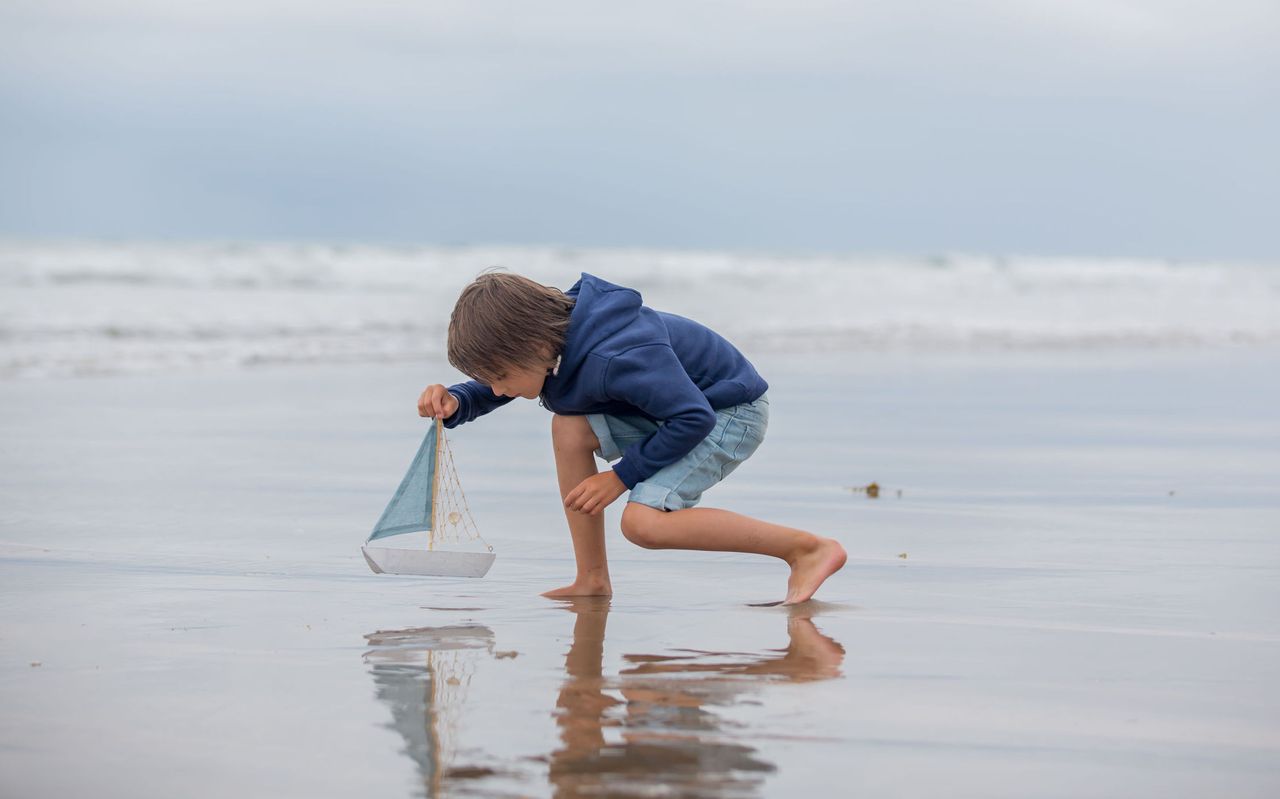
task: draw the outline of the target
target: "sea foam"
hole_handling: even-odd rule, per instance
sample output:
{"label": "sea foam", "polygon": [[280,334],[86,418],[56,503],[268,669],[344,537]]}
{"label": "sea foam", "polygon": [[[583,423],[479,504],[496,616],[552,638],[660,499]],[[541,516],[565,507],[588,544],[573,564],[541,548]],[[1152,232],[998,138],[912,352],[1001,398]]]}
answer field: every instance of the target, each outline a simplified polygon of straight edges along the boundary
{"label": "sea foam", "polygon": [[1280,264],[956,255],[928,257],[845,255],[798,256],[725,252],[537,247],[406,247],[269,244],[28,243],[0,242],[0,377],[99,374],[287,363],[418,359],[442,354],[450,308],[460,289],[484,268],[499,266],[566,289],[583,271],[640,290],[649,306],[698,319],[719,331],[750,353],[922,349],[1039,349],[1212,347],[1268,344],[1280,341]]}

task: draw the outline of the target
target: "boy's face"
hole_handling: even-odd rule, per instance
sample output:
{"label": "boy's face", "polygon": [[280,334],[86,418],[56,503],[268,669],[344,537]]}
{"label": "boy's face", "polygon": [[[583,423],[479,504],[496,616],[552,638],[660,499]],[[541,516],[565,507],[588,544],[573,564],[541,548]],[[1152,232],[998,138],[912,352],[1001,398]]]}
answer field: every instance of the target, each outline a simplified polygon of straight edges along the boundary
{"label": "boy's face", "polygon": [[536,399],[541,392],[547,376],[548,367],[542,366],[522,367],[512,366],[502,371],[499,376],[490,381],[488,385],[496,396],[521,397],[528,399]]}

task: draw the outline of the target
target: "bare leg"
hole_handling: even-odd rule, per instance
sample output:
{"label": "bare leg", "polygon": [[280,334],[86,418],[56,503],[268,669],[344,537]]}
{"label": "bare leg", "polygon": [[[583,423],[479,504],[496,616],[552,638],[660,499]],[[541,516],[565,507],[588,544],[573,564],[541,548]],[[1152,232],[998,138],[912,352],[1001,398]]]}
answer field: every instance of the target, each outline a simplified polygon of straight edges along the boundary
{"label": "bare leg", "polygon": [[819,537],[805,531],[774,524],[722,509],[696,508],[672,511],[662,511],[636,503],[628,503],[622,519],[622,531],[630,541],[646,548],[744,552],[768,555],[785,560],[791,568],[785,604],[793,604],[809,600],[829,575],[843,567],[847,557],[843,547],[833,539]]}
{"label": "bare leg", "polygon": [[[612,595],[612,589],[608,569],[604,535],[604,517],[602,513],[590,515],[564,508],[572,540],[577,569],[573,584],[546,592],[542,595],[553,598],[590,595]],[[562,500],[585,479],[597,473],[594,451],[599,444],[585,417],[555,415],[552,422],[552,435],[559,487]]]}

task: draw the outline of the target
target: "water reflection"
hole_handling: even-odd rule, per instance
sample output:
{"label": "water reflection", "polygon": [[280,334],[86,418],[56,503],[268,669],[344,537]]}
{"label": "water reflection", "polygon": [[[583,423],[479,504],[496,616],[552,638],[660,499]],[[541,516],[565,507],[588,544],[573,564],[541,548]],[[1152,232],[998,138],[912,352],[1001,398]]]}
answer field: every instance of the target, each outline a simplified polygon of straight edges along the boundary
{"label": "water reflection", "polygon": [[575,618],[573,641],[566,659],[566,678],[557,697],[557,721],[562,745],[551,754],[549,776],[557,798],[650,795],[720,798],[756,795],[765,776],[776,768],[753,747],[732,740],[744,732],[715,712],[717,707],[731,706],[743,700],[744,694],[755,693],[765,680],[810,681],[838,677],[845,650],[836,642],[818,631],[811,619],[812,610],[796,609],[788,617],[789,646],[766,654],[680,650],[666,655],[624,654],[627,665],[613,680],[603,674],[604,641],[609,607],[608,600],[587,598],[567,603]]}
{"label": "water reflection", "polygon": [[[758,796],[765,777],[776,769],[758,749],[744,742],[769,731],[750,729],[727,717],[726,708],[762,700],[762,692],[770,683],[824,680],[839,676],[845,650],[817,628],[811,619],[816,603],[792,609],[786,620],[789,643],[784,649],[750,653],[678,649],[659,654],[623,654],[623,666],[614,675],[605,672],[605,638],[610,606],[606,598],[583,598],[564,603],[573,616],[573,638],[564,662],[565,676],[553,701],[558,740],[549,753],[496,769],[456,764],[465,705],[474,674],[486,663],[515,653],[495,653],[493,632],[483,625],[471,624],[377,632],[365,636],[371,648],[364,655],[371,668],[379,699],[391,706],[393,726],[405,740],[405,753],[415,762],[426,797],[457,795],[510,795],[511,779],[528,787],[530,761],[546,762],[552,795],[558,798],[660,795],[712,799]],[[488,776],[506,780],[505,790],[485,790]],[[472,740],[484,739],[483,731],[475,731]]]}
{"label": "water reflection", "polygon": [[475,624],[376,632],[364,636],[371,648],[364,656],[371,669],[379,699],[391,706],[392,726],[405,740],[404,752],[415,762],[423,787],[423,794],[431,799],[449,794],[445,789],[449,780],[470,779],[488,776],[488,769],[454,768],[462,711],[481,652],[494,655],[494,633],[486,626]]}

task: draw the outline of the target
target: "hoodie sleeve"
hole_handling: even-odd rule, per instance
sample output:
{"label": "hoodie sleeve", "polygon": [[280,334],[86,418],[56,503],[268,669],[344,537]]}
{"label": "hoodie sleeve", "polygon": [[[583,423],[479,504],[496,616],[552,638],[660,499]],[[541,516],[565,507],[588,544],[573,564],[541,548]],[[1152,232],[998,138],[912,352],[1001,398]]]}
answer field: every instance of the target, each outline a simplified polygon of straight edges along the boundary
{"label": "hoodie sleeve", "polygon": [[705,397],[693,382],[668,344],[651,344],[633,348],[613,357],[605,371],[604,391],[612,399],[630,404],[664,424],[648,438],[627,448],[613,470],[628,489],[684,456],[706,437],[716,425],[716,415]]}
{"label": "hoodie sleeve", "polygon": [[500,397],[494,394],[490,388],[474,380],[449,386],[447,390],[458,400],[458,408],[452,415],[442,420],[445,428],[452,428],[475,419],[510,402],[514,397]]}

